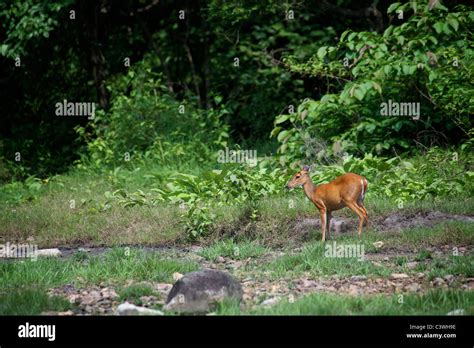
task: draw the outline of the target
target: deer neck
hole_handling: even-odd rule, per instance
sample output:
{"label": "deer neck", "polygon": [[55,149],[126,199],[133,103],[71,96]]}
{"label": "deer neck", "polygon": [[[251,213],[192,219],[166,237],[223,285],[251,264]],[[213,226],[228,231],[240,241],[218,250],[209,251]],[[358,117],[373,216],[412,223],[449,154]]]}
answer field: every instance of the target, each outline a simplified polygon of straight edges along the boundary
{"label": "deer neck", "polygon": [[316,187],[312,181],[310,177],[305,183],[303,186],[304,191],[306,196],[312,201]]}

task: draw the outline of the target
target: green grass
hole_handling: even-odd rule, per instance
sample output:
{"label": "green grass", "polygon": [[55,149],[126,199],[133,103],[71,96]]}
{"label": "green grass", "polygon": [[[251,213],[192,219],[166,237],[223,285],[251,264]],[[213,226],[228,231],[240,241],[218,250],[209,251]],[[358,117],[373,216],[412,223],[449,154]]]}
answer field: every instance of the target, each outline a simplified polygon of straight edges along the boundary
{"label": "green grass", "polygon": [[272,307],[260,307],[249,310],[242,310],[238,303],[234,301],[227,301],[220,303],[216,309],[215,314],[220,315],[439,315],[443,316],[454,310],[463,309],[466,315],[474,315],[474,292],[470,292],[458,290],[434,290],[424,294],[396,294],[389,296],[384,295],[364,296],[357,297],[325,293],[314,293],[297,300],[292,303],[284,299]]}
{"label": "green grass", "polygon": [[[263,269],[270,270],[272,279],[276,279],[290,275],[296,276],[305,272],[309,272],[314,277],[330,275],[348,276],[359,275],[369,275],[387,276],[390,274],[390,270],[384,267],[377,267],[367,260],[356,257],[330,257],[325,256],[326,248],[322,242],[313,242],[306,245],[301,252],[291,255],[285,255],[270,263],[262,266]],[[338,242],[336,242],[340,245],[349,243]],[[331,245],[330,241],[325,245]],[[360,243],[358,240],[356,243]]]}
{"label": "green grass", "polygon": [[159,294],[153,290],[153,288],[148,285],[142,284],[135,284],[121,289],[118,293],[120,301],[123,302],[127,301],[134,304],[139,306],[143,304],[139,297],[146,296],[155,296],[159,297]]}
{"label": "green grass", "polygon": [[356,297],[344,296],[332,294],[319,293],[309,295],[292,303],[290,303],[286,300],[269,308],[259,308],[250,314],[263,315],[445,315],[452,310],[463,309],[469,314],[474,314],[474,293],[465,291],[455,290],[441,291],[437,290],[421,295],[412,294],[396,295],[389,296],[381,295]]}
{"label": "green grass", "polygon": [[194,262],[161,258],[156,252],[148,252],[131,249],[128,256],[126,248],[116,248],[102,255],[93,256],[83,260],[76,260],[72,257],[67,259],[40,258],[36,261],[29,260],[24,262],[0,262],[0,289],[15,289],[33,287],[44,288],[58,286],[64,284],[71,283],[81,286],[103,282],[110,283],[122,282],[128,280],[166,282],[173,282],[172,276],[173,272],[187,273],[198,269],[198,265]]}
{"label": "green grass", "polygon": [[37,289],[15,290],[9,289],[7,290],[0,290],[0,315],[33,315],[48,311],[65,311],[71,308],[69,301],[63,298],[55,296],[49,297],[43,289]]}
{"label": "green grass", "polygon": [[[126,248],[115,248],[104,255],[88,257],[82,254],[78,257],[74,256],[68,259],[40,258],[36,261],[28,260],[24,262],[0,262],[0,315],[13,314],[37,314],[47,310],[62,310],[66,308],[63,301],[55,299],[48,299],[46,292],[50,288],[72,283],[78,287],[101,283],[112,284],[121,284],[128,280],[162,282],[173,283],[173,272],[186,273],[198,270],[198,265],[193,262],[160,258],[158,254],[131,249],[128,256]],[[142,287],[125,289],[119,294],[124,298],[128,296],[132,298],[153,294]],[[18,310],[14,309],[17,302]]]}
{"label": "green grass", "polygon": [[[114,246],[127,244],[134,245],[160,245],[186,242],[184,225],[181,221],[179,208],[175,205],[165,203],[155,206],[137,206],[125,208],[107,197],[105,193],[121,189],[131,193],[139,189],[148,192],[154,188],[163,188],[167,183],[167,177],[178,169],[170,167],[163,168],[147,164],[142,167],[131,170],[122,169],[98,171],[76,169],[66,174],[57,176],[44,180],[30,180],[25,183],[14,183],[0,186],[0,225],[2,229],[0,241],[20,242],[32,237],[35,243],[42,247],[81,245],[95,246],[99,245]],[[292,242],[300,243],[302,237],[294,235],[293,225],[307,217],[318,218],[317,209],[304,196],[302,190],[287,192],[283,188],[281,194],[271,197],[266,197],[254,203],[258,211],[257,218],[252,220],[247,212],[248,208],[246,204],[216,207],[211,209],[216,216],[209,232],[204,239],[208,244],[222,239],[222,235],[232,237],[239,241],[256,240],[262,244],[284,246]],[[457,197],[409,202],[404,205],[403,212],[438,211],[460,214],[471,214],[474,210],[474,197]],[[366,206],[371,217],[379,217],[392,212],[400,212],[398,206],[393,200],[370,195],[370,187],[366,199]],[[198,174],[207,168],[192,167],[185,170],[189,173]],[[355,217],[350,210],[344,209],[334,215]],[[315,231],[309,238],[318,238],[319,231]],[[75,208],[70,208],[72,199],[75,203]]]}
{"label": "green grass", "polygon": [[205,248],[198,254],[208,260],[212,261],[216,260],[219,256],[226,257],[233,259],[238,260],[246,259],[250,257],[257,257],[269,251],[269,249],[253,242],[243,242],[237,243],[232,240],[227,240],[218,242]]}
{"label": "green grass", "polygon": [[[407,261],[424,261],[430,254],[425,251],[416,252],[426,246],[443,245],[472,245],[474,236],[473,224],[464,222],[449,222],[430,228],[416,228],[405,230],[401,233],[391,234],[379,234],[370,230],[360,239],[351,235],[344,235],[328,241],[324,244],[319,241],[305,243],[303,250],[299,252],[283,256],[269,263],[260,265],[261,270],[270,270],[272,279],[276,279],[290,275],[297,276],[307,271],[314,277],[330,275],[349,276],[355,275],[378,276],[386,277],[393,273],[402,272],[406,273],[423,271],[428,273],[430,279],[450,274],[473,277],[474,263],[472,255],[457,256],[447,255],[442,258],[437,258],[436,262],[426,263],[421,263],[413,270],[406,267]],[[393,259],[394,265],[375,266],[368,258],[352,257],[325,257],[326,246],[334,246],[333,242],[338,246],[351,245],[364,247],[364,255],[375,254],[389,250],[395,256],[398,249],[402,252],[413,252],[413,257],[400,256]],[[372,244],[376,241],[384,241],[384,248],[376,249]]]}

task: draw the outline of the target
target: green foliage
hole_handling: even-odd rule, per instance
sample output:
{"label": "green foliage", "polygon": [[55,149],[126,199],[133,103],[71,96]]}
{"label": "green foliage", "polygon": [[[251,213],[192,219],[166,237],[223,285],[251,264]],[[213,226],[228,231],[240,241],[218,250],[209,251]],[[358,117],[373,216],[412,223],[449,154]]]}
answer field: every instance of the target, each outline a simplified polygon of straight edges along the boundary
{"label": "green foliage", "polygon": [[405,159],[397,157],[391,158],[378,157],[367,153],[362,159],[351,156],[345,157],[340,165],[323,166],[312,169],[313,180],[317,183],[327,182],[339,175],[349,172],[357,173],[366,177],[369,183],[368,196],[373,196],[393,198],[401,206],[407,202],[439,197],[456,196],[465,193],[470,194],[474,193],[474,177],[472,165],[473,161],[472,154],[468,153],[446,152],[432,147],[425,155],[409,159]]}
{"label": "green foliage", "polygon": [[[254,203],[261,198],[281,192],[285,180],[280,169],[271,170],[264,165],[253,168],[247,165],[233,164],[226,164],[222,169],[203,172],[200,176],[181,173],[174,173],[161,182],[157,182],[148,194],[140,190],[130,194],[123,189],[119,189],[112,193],[106,191],[105,196],[107,200],[104,205],[111,204],[111,199],[115,198],[116,202],[125,207],[129,207],[137,205],[158,205],[164,202],[179,205],[181,218],[189,237],[195,239],[206,234],[216,217],[212,211],[214,206],[226,206],[244,203]],[[254,217],[258,214],[253,210]]]}
{"label": "green foliage", "polygon": [[38,2],[29,0],[27,1],[15,1],[10,4],[3,2],[0,5],[0,21],[6,33],[6,37],[0,46],[0,55],[10,58],[23,57],[30,52],[26,47],[32,43],[37,44],[38,40],[48,38],[51,31],[58,26],[58,13],[65,8],[74,2],[71,0],[65,0],[50,2]]}
{"label": "green foliage", "polygon": [[135,284],[120,290],[118,294],[120,297],[120,301],[123,302],[127,301],[135,304],[140,306],[144,304],[140,298],[140,297],[145,296],[157,296],[157,294],[151,286],[143,284]]}
{"label": "green foliage", "polygon": [[208,161],[212,153],[212,149],[218,146],[225,146],[228,137],[227,128],[221,121],[221,117],[225,114],[226,110],[212,110],[204,111],[196,108],[189,102],[185,101],[179,102],[171,96],[163,83],[161,74],[155,71],[153,67],[157,65],[158,57],[150,55],[131,69],[126,75],[118,76],[110,84],[108,88],[112,94],[110,111],[99,110],[90,126],[76,128],[77,132],[86,140],[90,157],[90,161],[84,157],[84,162],[89,162],[98,167],[104,164],[127,165],[128,160],[135,163],[145,160],[157,161],[161,164],[168,164],[172,163],[178,165],[191,161],[202,162]]}
{"label": "green foliage", "polygon": [[[392,5],[388,11],[403,11],[408,18],[402,25],[390,25],[383,34],[347,30],[341,36],[339,44],[335,47],[327,46],[320,47],[316,54],[305,63],[299,63],[293,56],[286,61],[292,71],[327,80],[327,93],[319,100],[307,99],[300,104],[295,113],[280,115],[275,119],[275,126],[271,135],[280,142],[279,152],[283,163],[295,164],[301,158],[314,159],[332,155],[332,150],[327,148],[326,143],[338,142],[341,150],[351,153],[388,153],[394,150],[404,152],[412,150],[417,142],[428,146],[438,143],[446,143],[469,139],[468,133],[472,128],[472,109],[474,94],[470,81],[472,81],[474,51],[471,41],[474,12],[465,7],[459,6],[451,13],[441,5],[430,11],[425,2],[416,2],[416,12],[408,16],[410,3]],[[382,103],[390,100],[400,102],[420,102],[420,119],[414,117],[381,115]]]}

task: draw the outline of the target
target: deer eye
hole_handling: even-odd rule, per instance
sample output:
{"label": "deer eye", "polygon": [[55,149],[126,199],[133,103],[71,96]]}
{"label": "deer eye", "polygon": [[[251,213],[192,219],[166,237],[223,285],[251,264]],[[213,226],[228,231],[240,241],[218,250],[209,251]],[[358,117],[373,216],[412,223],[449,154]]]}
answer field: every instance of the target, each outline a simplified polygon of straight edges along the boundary
{"label": "deer eye", "polygon": [[300,178],[301,175],[297,175],[296,178]]}

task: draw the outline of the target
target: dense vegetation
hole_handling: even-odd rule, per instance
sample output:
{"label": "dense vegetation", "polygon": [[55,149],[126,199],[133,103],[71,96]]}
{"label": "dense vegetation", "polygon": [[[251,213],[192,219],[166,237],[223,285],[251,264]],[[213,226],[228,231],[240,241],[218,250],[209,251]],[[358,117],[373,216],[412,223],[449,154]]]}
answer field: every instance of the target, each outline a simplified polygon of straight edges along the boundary
{"label": "dense vegetation", "polygon": [[[255,2],[97,2],[87,7],[84,1],[65,0],[49,2],[26,1],[0,4],[2,43],[0,47],[3,73],[1,98],[3,123],[0,145],[0,174],[4,204],[16,204],[37,198],[48,184],[54,186],[59,174],[68,169],[110,176],[109,184],[101,198],[80,200],[101,212],[116,204],[120,206],[179,204],[183,221],[192,238],[205,234],[215,217],[211,207],[244,203],[253,219],[259,217],[255,202],[262,196],[287,194],[280,190],[296,166],[312,164],[314,180],[319,184],[350,170],[366,176],[371,184],[369,195],[385,197],[402,206],[407,201],[473,194],[474,182],[472,159],[473,52],[472,35],[474,11],[460,2],[443,5],[440,1],[395,3],[342,1],[337,6],[321,0],[318,7],[307,3]],[[64,100],[97,103],[95,117],[56,117],[55,104]],[[220,149],[256,150],[256,167],[247,163],[220,163],[217,159]],[[392,102],[419,103],[418,114],[384,115],[383,104]],[[149,180],[126,186],[127,176],[142,170]]]}

